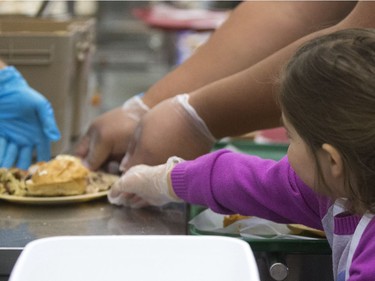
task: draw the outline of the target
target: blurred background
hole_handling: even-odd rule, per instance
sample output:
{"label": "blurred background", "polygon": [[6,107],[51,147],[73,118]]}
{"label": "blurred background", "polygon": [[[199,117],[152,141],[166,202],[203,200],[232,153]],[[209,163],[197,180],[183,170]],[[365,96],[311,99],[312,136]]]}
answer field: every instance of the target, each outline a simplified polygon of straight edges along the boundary
{"label": "blurred background", "polygon": [[[0,1],[0,57],[20,70],[32,87],[38,90],[50,100],[55,110],[56,118],[62,134],[62,140],[53,147],[53,154],[69,152],[73,144],[86,129],[91,121],[100,114],[120,105],[131,96],[145,91],[175,66],[187,58],[226,18],[231,9],[237,5],[239,1]],[[48,55],[48,59],[41,59],[42,53]]]}
{"label": "blurred background", "polygon": [[[168,72],[187,58],[222,24],[239,1],[59,1],[18,1],[0,0],[0,57],[9,64],[16,66],[31,86],[47,97],[53,106],[62,137],[52,148],[52,155],[69,153],[95,117],[124,103],[128,98],[145,91]],[[86,233],[115,234],[153,233],[170,234],[186,232],[187,226],[183,220],[190,220],[190,215],[196,216],[200,210],[193,207],[185,211],[178,207],[157,211],[116,209],[105,201],[82,208],[78,206],[76,214],[73,206],[70,213],[65,209],[54,208],[47,211],[37,208],[21,210],[11,204],[2,206],[4,229],[0,234],[7,247],[21,244],[31,239],[25,233],[31,229],[33,237],[41,234],[62,234],[76,230],[79,235]],[[258,266],[264,281],[273,280],[324,280],[323,273],[331,276],[331,259],[328,244],[302,244],[298,240],[288,243],[262,243],[256,248]],[[0,252],[0,280],[6,280],[20,251],[6,252],[3,259]],[[256,146],[249,146],[250,150],[254,148],[264,153],[270,151],[273,155],[278,151],[285,155],[284,146],[263,150]],[[284,132],[276,134],[286,136]]]}

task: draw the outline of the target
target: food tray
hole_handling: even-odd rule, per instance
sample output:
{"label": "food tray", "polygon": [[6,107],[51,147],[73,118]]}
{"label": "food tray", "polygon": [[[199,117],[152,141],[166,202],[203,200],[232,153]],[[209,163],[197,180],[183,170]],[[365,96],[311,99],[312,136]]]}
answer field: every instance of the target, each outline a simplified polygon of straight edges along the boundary
{"label": "food tray", "polygon": [[[276,252],[300,254],[331,254],[331,249],[326,239],[311,240],[299,239],[279,239],[275,238],[269,239],[252,239],[241,237],[236,234],[227,234],[219,233],[212,231],[203,231],[198,229],[189,223],[188,228],[188,235],[213,235],[233,237],[237,237],[249,243],[251,248],[254,252]],[[193,218],[206,209],[205,207],[196,205],[189,205],[188,210],[189,220]]]}
{"label": "food tray", "polygon": [[[190,223],[187,228],[188,234],[193,235],[214,235],[236,237],[249,243],[253,251],[257,252],[277,252],[303,254],[331,254],[331,249],[326,239],[309,240],[295,239],[252,239],[241,237],[236,234],[229,234],[217,233],[213,231],[203,231],[198,229]],[[264,158],[278,160],[285,156],[287,149],[287,145],[283,144],[258,144],[248,140],[236,140],[234,141],[224,142],[216,144],[214,150],[231,147],[245,153],[256,155]],[[188,205],[187,209],[188,221],[190,220],[206,209],[206,207],[195,205]]]}
{"label": "food tray", "polygon": [[129,235],[97,236],[65,236],[44,238],[33,241],[27,244],[16,263],[9,280],[14,281],[77,281],[88,280],[92,281],[113,280],[123,280],[142,281],[146,280],[163,281],[188,281],[192,280],[199,281],[209,281],[244,280],[259,281],[258,269],[251,249],[242,241],[225,237],[198,237],[179,235]]}

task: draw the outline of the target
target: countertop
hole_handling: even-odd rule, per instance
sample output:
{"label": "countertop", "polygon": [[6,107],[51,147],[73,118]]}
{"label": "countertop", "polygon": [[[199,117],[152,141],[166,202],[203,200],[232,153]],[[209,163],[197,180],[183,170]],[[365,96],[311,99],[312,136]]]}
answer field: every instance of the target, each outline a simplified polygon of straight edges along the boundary
{"label": "countertop", "polygon": [[41,206],[33,205],[25,205],[1,201],[0,206],[1,217],[0,218],[0,277],[8,275],[17,258],[26,244],[31,241],[40,238],[55,236],[76,235],[183,235],[187,233],[186,222],[186,206],[183,204],[170,204],[164,207],[152,207],[140,209],[134,209],[116,206],[109,203],[105,197],[97,200],[81,203],[62,205]]}

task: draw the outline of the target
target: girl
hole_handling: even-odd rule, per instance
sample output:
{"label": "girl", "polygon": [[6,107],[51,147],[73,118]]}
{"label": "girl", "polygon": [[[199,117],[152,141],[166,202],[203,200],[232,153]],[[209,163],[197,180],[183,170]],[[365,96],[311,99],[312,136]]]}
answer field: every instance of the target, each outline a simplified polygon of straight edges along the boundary
{"label": "girl", "polygon": [[279,161],[267,160],[226,150],[220,150],[188,162],[176,157],[170,158],[166,164],[153,167],[142,165],[131,168],[112,188],[109,195],[110,203],[139,207],[149,204],[160,205],[173,201],[184,200],[193,204],[206,205],[216,212],[226,214],[237,213],[261,217],[281,223],[299,223],[315,228],[324,230],[332,249],[333,265],[335,281],[375,280],[375,221],[373,217],[375,208],[375,29],[348,29],[317,38],[300,48],[286,67],[280,80],[279,100],[282,111],[282,119],[290,140],[287,156]]}

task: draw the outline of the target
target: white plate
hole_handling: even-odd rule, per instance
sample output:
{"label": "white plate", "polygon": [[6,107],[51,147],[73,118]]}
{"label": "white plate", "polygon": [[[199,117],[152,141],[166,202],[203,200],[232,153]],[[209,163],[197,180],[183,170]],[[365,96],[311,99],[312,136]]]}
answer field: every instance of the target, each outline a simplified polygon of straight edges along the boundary
{"label": "white plate", "polygon": [[81,281],[85,280],[96,281],[110,280],[115,281],[123,280],[140,281],[221,281],[236,280],[259,281],[258,269],[251,249],[247,243],[237,238],[214,236],[135,235],[123,236],[116,235],[112,236],[66,236],[43,238],[27,244],[16,263],[11,274],[9,281]]}
{"label": "white plate", "polygon": [[4,194],[0,194],[0,199],[15,203],[29,204],[40,205],[51,205],[64,204],[79,203],[89,201],[103,197],[107,195],[108,191],[101,191],[101,192],[78,195],[70,196],[47,197],[28,197],[8,195]]}

